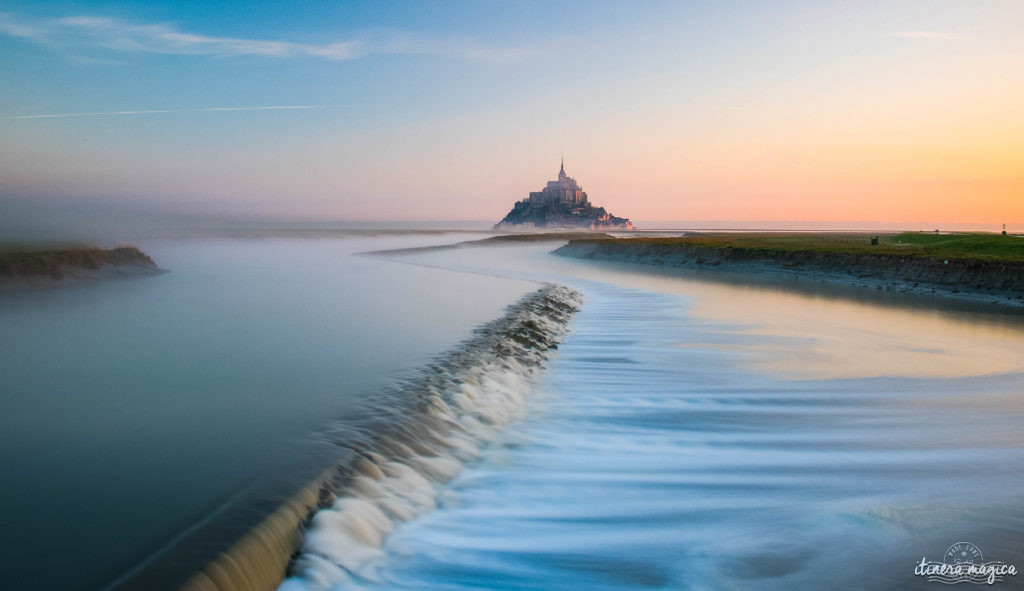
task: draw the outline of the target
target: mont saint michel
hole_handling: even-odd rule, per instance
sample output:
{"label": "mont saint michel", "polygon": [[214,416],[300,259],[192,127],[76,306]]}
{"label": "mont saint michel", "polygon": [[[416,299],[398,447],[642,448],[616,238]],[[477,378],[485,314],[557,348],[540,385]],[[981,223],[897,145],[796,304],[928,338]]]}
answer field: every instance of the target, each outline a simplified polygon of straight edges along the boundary
{"label": "mont saint michel", "polygon": [[633,226],[629,219],[613,216],[602,207],[596,207],[588,201],[588,197],[576,180],[566,174],[563,159],[557,180],[549,181],[541,191],[531,192],[527,199],[516,202],[510,212],[496,225],[494,229],[520,229],[538,227],[554,228],[561,227],[583,227],[593,229],[616,230],[632,230]]}

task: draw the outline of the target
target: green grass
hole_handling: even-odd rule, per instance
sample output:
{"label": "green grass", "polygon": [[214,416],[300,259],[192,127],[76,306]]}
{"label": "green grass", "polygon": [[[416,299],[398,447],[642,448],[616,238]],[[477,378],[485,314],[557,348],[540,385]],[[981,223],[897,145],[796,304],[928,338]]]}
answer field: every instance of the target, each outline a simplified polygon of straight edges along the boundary
{"label": "green grass", "polygon": [[[702,246],[720,248],[743,248],[757,250],[795,252],[806,251],[877,255],[884,256],[906,256],[918,258],[971,259],[995,262],[1024,262],[1024,237],[985,233],[936,234],[931,233],[906,232],[899,234],[795,233],[702,233],[679,237],[646,237],[586,241],[605,242],[638,242],[654,244]],[[879,236],[879,245],[871,245],[872,236]]]}
{"label": "green grass", "polygon": [[914,249],[918,256],[961,258],[976,258],[988,260],[1024,261],[1024,237],[1015,235],[1007,235],[984,233],[943,234],[907,232],[893,237],[891,241],[895,246]]}

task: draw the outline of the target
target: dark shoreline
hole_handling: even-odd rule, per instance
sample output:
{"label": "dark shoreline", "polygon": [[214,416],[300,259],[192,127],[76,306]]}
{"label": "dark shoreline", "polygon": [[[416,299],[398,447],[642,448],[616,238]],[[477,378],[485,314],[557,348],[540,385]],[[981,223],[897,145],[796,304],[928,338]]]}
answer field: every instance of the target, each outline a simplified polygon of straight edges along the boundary
{"label": "dark shoreline", "polygon": [[809,250],[791,250],[686,244],[661,244],[654,242],[623,240],[573,240],[553,252],[557,255],[585,259],[647,265],[711,273],[722,272],[765,279],[787,279],[926,295],[1020,308],[1024,308],[1024,263],[960,258],[930,258],[856,252],[847,253]]}

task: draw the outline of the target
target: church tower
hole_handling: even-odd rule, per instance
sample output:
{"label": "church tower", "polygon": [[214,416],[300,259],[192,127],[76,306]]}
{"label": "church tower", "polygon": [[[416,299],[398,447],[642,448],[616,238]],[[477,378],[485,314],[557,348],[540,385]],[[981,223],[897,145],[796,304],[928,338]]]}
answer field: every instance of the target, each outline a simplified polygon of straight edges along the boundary
{"label": "church tower", "polygon": [[614,216],[601,207],[596,206],[589,202],[587,195],[577,181],[566,174],[563,154],[557,179],[548,181],[542,190],[531,192],[526,199],[516,202],[511,211],[494,228],[535,227],[609,229],[633,230],[633,226],[628,219]]}

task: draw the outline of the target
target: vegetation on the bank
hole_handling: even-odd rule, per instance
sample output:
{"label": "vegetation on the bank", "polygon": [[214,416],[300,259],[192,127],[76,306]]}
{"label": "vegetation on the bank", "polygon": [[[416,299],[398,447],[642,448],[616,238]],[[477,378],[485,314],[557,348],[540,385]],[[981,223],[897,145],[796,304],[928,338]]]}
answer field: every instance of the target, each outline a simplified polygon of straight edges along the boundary
{"label": "vegetation on the bank", "polygon": [[[1024,262],[1024,236],[984,233],[958,233],[942,234],[918,232],[908,232],[899,234],[795,233],[697,233],[684,236],[593,239],[582,239],[586,242],[615,243],[643,243],[663,245],[679,245],[714,248],[736,248],[780,252],[807,251],[923,258],[972,259],[996,262]],[[871,244],[874,237],[878,237],[878,245]]]}
{"label": "vegetation on the bank", "polygon": [[73,247],[26,249],[8,248],[0,248],[0,278],[17,278],[31,276],[50,277],[56,279],[61,278],[68,269],[80,269],[95,270],[107,265],[133,265],[156,266],[150,257],[135,247],[129,246],[121,246],[111,249],[102,249],[95,247]]}

